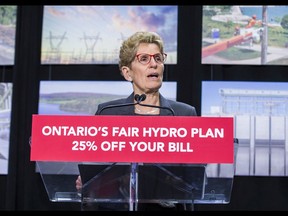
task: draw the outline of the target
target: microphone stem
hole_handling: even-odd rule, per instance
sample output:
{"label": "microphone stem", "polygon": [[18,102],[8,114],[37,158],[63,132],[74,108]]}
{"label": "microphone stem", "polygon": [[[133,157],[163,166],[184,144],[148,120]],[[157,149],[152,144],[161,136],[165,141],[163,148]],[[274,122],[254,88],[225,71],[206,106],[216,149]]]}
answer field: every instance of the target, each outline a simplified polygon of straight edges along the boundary
{"label": "microphone stem", "polygon": [[121,107],[135,105],[139,103],[128,103],[126,104],[122,104],[110,105],[103,107],[102,108],[99,112],[99,116],[102,112],[103,111],[106,109],[115,108]]}

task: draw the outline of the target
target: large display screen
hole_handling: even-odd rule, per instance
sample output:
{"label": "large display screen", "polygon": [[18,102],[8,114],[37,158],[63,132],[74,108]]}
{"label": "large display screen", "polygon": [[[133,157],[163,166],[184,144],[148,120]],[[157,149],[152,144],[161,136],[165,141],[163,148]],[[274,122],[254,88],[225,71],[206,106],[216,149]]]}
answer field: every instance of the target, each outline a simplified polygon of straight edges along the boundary
{"label": "large display screen", "polygon": [[166,64],[177,64],[177,49],[178,7],[166,5],[144,6],[102,6],[98,5],[92,6],[72,6],[46,5],[44,8],[42,37],[41,60],[41,64],[118,64],[119,49],[121,45],[122,41],[137,31],[151,31],[156,32],[162,37],[165,44],[164,51],[168,54]]}
{"label": "large display screen", "polygon": [[[38,114],[54,114],[77,115],[95,115],[99,103],[121,98],[125,98],[132,93],[132,84],[127,81],[43,81],[43,79],[40,83],[39,99]],[[172,100],[176,100],[177,86],[177,82],[167,81],[165,83],[164,81],[160,90],[161,94],[167,98]]]}
{"label": "large display screen", "polygon": [[[69,115],[93,115],[95,114],[99,103],[121,98],[127,98],[132,92],[132,84],[127,81],[42,81],[40,83],[39,99],[38,114]],[[64,162],[37,162],[41,164],[45,163],[45,170],[41,172],[57,173],[60,168],[62,174],[79,174],[78,163]],[[176,100],[177,90],[177,82],[171,81],[162,82],[162,86],[160,90],[161,94],[167,98],[172,100]]]}
{"label": "large display screen", "polygon": [[13,65],[14,65],[15,45],[16,24],[17,14],[17,6],[5,5],[1,5],[0,8],[1,13],[0,20],[0,65],[4,66]]}
{"label": "large display screen", "polygon": [[288,155],[287,151],[288,137],[288,85],[284,82],[272,82],[218,81],[202,81],[202,93],[201,116],[230,117],[234,117],[234,137],[239,140],[238,150],[236,153],[236,166],[235,175],[268,176],[288,176]]}
{"label": "large display screen", "polygon": [[12,83],[6,82],[0,82],[0,134],[0,174],[8,174],[9,151],[10,128],[11,117],[12,103]]}
{"label": "large display screen", "polygon": [[202,30],[202,64],[218,64],[241,65],[288,65],[287,51],[288,47],[288,42],[287,38],[288,30],[288,9],[287,5],[203,5]]}

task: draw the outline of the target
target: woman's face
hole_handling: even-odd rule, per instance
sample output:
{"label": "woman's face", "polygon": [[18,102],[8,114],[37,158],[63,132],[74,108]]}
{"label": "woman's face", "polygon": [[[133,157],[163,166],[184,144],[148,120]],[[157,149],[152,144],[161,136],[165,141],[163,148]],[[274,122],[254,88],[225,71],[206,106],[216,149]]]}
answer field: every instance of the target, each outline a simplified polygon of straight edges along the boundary
{"label": "woman's face", "polygon": [[[150,43],[143,43],[139,45],[134,61],[131,63],[131,67],[126,69],[123,73],[126,80],[133,82],[133,88],[134,92],[140,94],[144,93],[148,94],[149,93],[158,92],[158,91],[162,84],[164,69],[164,63],[160,62],[156,62],[154,58],[161,59],[162,55],[159,48],[156,44]],[[151,58],[150,62],[145,64],[145,60],[149,59]],[[142,63],[138,61],[141,59]],[[149,54],[147,55],[141,55],[143,54]],[[151,55],[157,55],[153,57]]]}

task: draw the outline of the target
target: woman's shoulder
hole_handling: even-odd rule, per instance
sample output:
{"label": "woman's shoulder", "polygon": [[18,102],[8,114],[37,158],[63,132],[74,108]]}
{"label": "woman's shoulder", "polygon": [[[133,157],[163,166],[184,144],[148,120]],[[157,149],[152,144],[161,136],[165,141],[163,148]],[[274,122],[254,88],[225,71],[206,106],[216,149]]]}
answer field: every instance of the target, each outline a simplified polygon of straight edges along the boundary
{"label": "woman's shoulder", "polygon": [[98,104],[97,110],[95,114],[98,115],[106,113],[104,112],[111,114],[116,114],[116,113],[120,106],[121,108],[121,104],[127,104],[127,99],[125,98],[119,98],[121,99],[116,99],[108,101]]}
{"label": "woman's shoulder", "polygon": [[168,100],[171,106],[177,108],[190,109],[195,107],[191,105],[183,102],[171,100]]}
{"label": "woman's shoulder", "polygon": [[121,99],[116,99],[108,101],[101,103],[98,105],[99,107],[111,105],[115,105],[125,103],[127,98],[119,98]]}
{"label": "woman's shoulder", "polygon": [[168,100],[169,103],[172,108],[175,112],[175,115],[197,115],[196,108],[193,106],[189,104],[183,102],[171,100]]}

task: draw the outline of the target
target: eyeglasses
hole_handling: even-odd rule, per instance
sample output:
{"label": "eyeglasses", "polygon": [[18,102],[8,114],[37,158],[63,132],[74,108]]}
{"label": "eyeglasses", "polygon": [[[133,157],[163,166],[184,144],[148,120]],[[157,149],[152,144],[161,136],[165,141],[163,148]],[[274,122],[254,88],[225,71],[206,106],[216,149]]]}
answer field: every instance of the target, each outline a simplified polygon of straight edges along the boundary
{"label": "eyeglasses", "polygon": [[142,54],[137,54],[136,57],[139,62],[144,65],[149,64],[151,60],[151,57],[153,57],[155,61],[155,62],[160,63],[164,63],[166,59],[167,55],[166,53],[159,53],[152,55],[144,53],[140,53]]}

